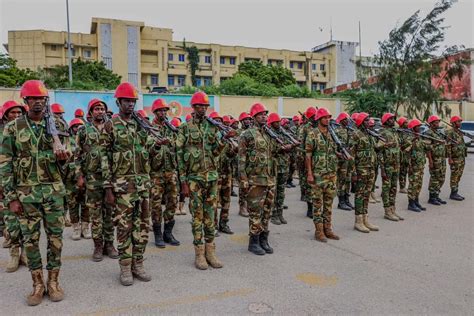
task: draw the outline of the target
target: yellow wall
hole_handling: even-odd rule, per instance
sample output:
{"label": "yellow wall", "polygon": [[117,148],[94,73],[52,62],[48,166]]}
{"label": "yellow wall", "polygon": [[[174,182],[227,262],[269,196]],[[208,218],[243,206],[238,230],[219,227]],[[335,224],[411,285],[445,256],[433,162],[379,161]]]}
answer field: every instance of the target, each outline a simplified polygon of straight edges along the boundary
{"label": "yellow wall", "polygon": [[242,112],[248,112],[251,106],[255,103],[259,102],[265,105],[269,112],[278,112],[278,98],[264,98],[260,97],[240,96],[220,96],[219,105],[219,110],[220,114],[225,115],[229,114],[234,117],[238,117]]}

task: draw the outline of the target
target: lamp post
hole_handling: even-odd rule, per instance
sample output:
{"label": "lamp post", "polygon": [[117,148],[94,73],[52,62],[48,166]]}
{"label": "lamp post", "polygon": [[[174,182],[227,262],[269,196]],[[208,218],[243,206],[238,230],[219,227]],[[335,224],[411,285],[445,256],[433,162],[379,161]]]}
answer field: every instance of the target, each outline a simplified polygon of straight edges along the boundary
{"label": "lamp post", "polygon": [[72,85],[72,54],[71,45],[70,32],[69,13],[69,9],[68,0],[66,0],[67,21],[67,40],[68,54],[69,74],[69,83],[71,87]]}

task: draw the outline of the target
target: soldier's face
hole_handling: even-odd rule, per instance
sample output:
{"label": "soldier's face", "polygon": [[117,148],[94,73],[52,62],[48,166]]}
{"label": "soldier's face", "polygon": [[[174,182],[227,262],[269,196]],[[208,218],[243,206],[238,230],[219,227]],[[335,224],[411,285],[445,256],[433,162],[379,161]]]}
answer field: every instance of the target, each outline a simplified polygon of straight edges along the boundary
{"label": "soldier's face", "polygon": [[267,114],[266,112],[263,112],[256,114],[254,117],[255,122],[260,126],[265,124],[267,120]]}
{"label": "soldier's face", "polygon": [[280,122],[274,122],[270,124],[272,125],[271,126],[275,129],[279,130],[281,125]]}
{"label": "soldier's face", "polygon": [[222,124],[223,120],[220,118],[214,118],[215,121]]}
{"label": "soldier's face", "polygon": [[430,123],[431,127],[434,129],[438,129],[440,124],[440,121],[434,121]]}
{"label": "soldier's face", "polygon": [[239,122],[236,122],[234,123],[230,126],[234,129],[238,129],[239,127]]}
{"label": "soldier's face", "polygon": [[349,124],[349,120],[348,119],[344,119],[340,121],[340,124],[343,126],[347,126]]}
{"label": "soldier's face", "polygon": [[249,118],[245,118],[247,119],[242,120],[242,126],[245,128],[249,128],[252,124],[252,120]]}
{"label": "soldier's face", "polygon": [[163,109],[159,109],[155,111],[155,115],[158,120],[162,121],[166,119],[167,113],[168,110],[165,108]]}
{"label": "soldier's face", "polygon": [[80,125],[79,124],[75,124],[77,125],[74,125],[71,129],[74,135],[76,135]]}
{"label": "soldier's face", "polygon": [[106,109],[104,105],[103,104],[99,104],[95,106],[94,106],[92,111],[92,115],[95,121],[102,121],[104,118],[106,114]]}
{"label": "soldier's face", "polygon": [[26,100],[26,102],[30,110],[31,111],[35,113],[41,113],[43,110],[45,106],[46,102],[46,97],[28,97]]}
{"label": "soldier's face", "polygon": [[366,118],[363,122],[363,126],[366,128],[370,128],[370,125],[369,118]]}
{"label": "soldier's face", "polygon": [[454,127],[459,129],[461,126],[462,121],[460,120],[453,122],[452,124]]}
{"label": "soldier's face", "polygon": [[208,106],[209,105],[205,105],[197,104],[198,105],[193,105],[194,115],[194,117],[199,118],[201,118],[205,116]]}
{"label": "soldier's face", "polygon": [[320,124],[325,127],[327,127],[329,125],[329,121],[331,117],[332,116],[324,116],[326,117],[322,117],[320,120]]}
{"label": "soldier's face", "polygon": [[419,133],[420,131],[420,126],[417,126],[413,128],[413,129],[415,133]]}
{"label": "soldier's face", "polygon": [[20,107],[15,107],[11,109],[10,109],[7,114],[7,120],[10,121],[11,121],[17,118],[22,115],[22,109],[21,111]]}
{"label": "soldier's face", "polygon": [[127,115],[131,115],[133,113],[136,103],[136,99],[122,98],[118,100],[118,105],[120,112]]}
{"label": "soldier's face", "polygon": [[392,117],[386,121],[386,125],[390,127],[393,127],[395,122],[395,118],[393,117]]}

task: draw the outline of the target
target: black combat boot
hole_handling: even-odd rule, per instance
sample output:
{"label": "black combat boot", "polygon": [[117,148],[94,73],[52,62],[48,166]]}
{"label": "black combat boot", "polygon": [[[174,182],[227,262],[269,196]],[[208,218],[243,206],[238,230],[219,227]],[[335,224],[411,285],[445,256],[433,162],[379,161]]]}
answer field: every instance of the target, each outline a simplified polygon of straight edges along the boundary
{"label": "black combat boot", "polygon": [[272,254],[273,252],[273,248],[269,245],[268,240],[268,238],[269,232],[263,232],[260,234],[259,241],[260,245],[263,250],[268,254]]}
{"label": "black combat boot", "polygon": [[462,196],[458,194],[458,190],[457,189],[453,189],[451,190],[450,199],[458,201],[460,201],[464,200],[464,196],[463,198]]}
{"label": "black combat boot", "polygon": [[436,199],[436,194],[432,193],[431,194],[430,192],[429,197],[428,203],[434,205],[438,205],[438,206],[442,204]]}
{"label": "black combat boot", "polygon": [[161,224],[155,223],[153,225],[153,230],[155,241],[155,246],[159,247],[160,248],[165,248],[166,246],[164,242],[162,233],[161,228]]}
{"label": "black combat boot", "polygon": [[250,235],[249,241],[248,250],[249,251],[256,255],[265,255],[265,250],[261,247],[259,239],[259,235]]}
{"label": "black combat boot", "polygon": [[419,202],[418,196],[414,201],[415,201],[415,205],[420,209],[423,211],[426,211],[426,208],[422,206]]}
{"label": "black combat boot", "polygon": [[181,243],[177,240],[175,238],[172,233],[173,228],[175,223],[175,220],[174,219],[164,224],[164,226],[163,239],[165,243],[168,243],[173,246],[179,246],[180,244]]}
{"label": "black combat boot", "polygon": [[352,205],[349,198],[350,198],[350,195],[349,194],[345,194],[344,198],[345,197],[346,206],[347,204],[350,208],[351,206],[351,209],[355,209],[354,205]]}
{"label": "black combat boot", "polygon": [[421,212],[421,209],[416,205],[414,200],[409,199],[408,210],[410,210],[416,212]]}
{"label": "black combat boot", "polygon": [[436,194],[436,199],[439,203],[444,205],[448,203],[446,201],[441,199],[439,196],[439,194]]}
{"label": "black combat boot", "polygon": [[339,209],[349,211],[353,209],[346,203],[346,202],[344,194],[337,197],[339,201],[338,203],[338,207]]}
{"label": "black combat boot", "polygon": [[312,219],[313,217],[313,206],[312,202],[307,202],[307,213],[306,215],[307,217]]}
{"label": "black combat boot", "polygon": [[222,219],[219,223],[219,231],[226,234],[234,234],[234,233],[230,228],[227,223],[227,221],[223,221]]}

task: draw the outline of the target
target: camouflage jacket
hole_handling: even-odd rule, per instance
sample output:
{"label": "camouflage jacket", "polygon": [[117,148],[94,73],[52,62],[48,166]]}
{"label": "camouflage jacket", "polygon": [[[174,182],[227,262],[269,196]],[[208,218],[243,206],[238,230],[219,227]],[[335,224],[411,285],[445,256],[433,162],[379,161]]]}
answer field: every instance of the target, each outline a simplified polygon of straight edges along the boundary
{"label": "camouflage jacket", "polygon": [[305,148],[306,138],[308,134],[311,129],[315,128],[315,126],[309,121],[304,124],[305,125],[300,125],[298,129],[298,139],[300,140],[301,144],[299,147],[295,148],[298,152],[297,156],[303,161],[304,161],[305,153]]}
{"label": "camouflage jacket", "polygon": [[[440,143],[436,142],[433,141],[428,149],[429,152],[431,152],[431,156],[433,160],[438,160],[447,158],[446,157],[446,146],[444,143]],[[425,133],[425,135],[436,138],[441,139],[443,139],[441,137],[430,128]]]}
{"label": "camouflage jacket", "polygon": [[179,173],[181,182],[185,182],[189,180],[216,181],[218,177],[218,158],[224,147],[224,143],[220,139],[219,130],[205,119],[199,120],[193,117],[188,123],[180,127],[176,142]]}
{"label": "camouflage jacket", "polygon": [[219,175],[230,175],[232,172],[232,163],[235,158],[237,155],[235,151],[233,149],[232,145],[228,143],[226,143],[224,148],[218,158],[218,171]]}
{"label": "camouflage jacket", "polygon": [[446,149],[447,149],[447,156],[448,158],[457,159],[459,160],[464,158],[467,157],[467,149],[462,133],[459,131],[454,129],[450,129],[446,131],[447,137],[448,137],[456,141],[458,143],[449,142]]}
{"label": "camouflage jacket", "polygon": [[240,181],[247,181],[249,185],[274,186],[276,183],[277,161],[279,150],[275,141],[270,138],[261,128],[253,127],[245,131],[241,136],[239,143],[239,163],[238,167],[239,171]]}
{"label": "camouflage jacket", "polygon": [[175,172],[177,167],[176,152],[176,142],[177,134],[165,125],[164,124],[160,124],[154,121],[153,125],[159,132],[161,136],[170,140],[170,144],[158,146],[153,146],[151,150],[151,174],[155,175],[160,174],[164,172]]}
{"label": "camouflage jacket", "polygon": [[[40,187],[42,185],[52,185],[54,190],[64,194],[64,186],[58,161],[53,151],[53,140],[51,136],[46,133],[46,121],[43,119],[38,123],[33,122],[28,116],[22,116],[17,119],[8,123],[4,128],[1,146],[0,162],[1,178],[2,184],[4,191],[6,205],[12,201],[19,199],[16,191],[20,188]],[[33,195],[30,202],[42,203],[42,197],[38,196],[38,202]]]}
{"label": "camouflage jacket", "polygon": [[[346,128],[341,125],[337,128],[335,130],[336,134],[339,138],[340,140],[349,152],[350,152],[350,147],[349,149],[350,142],[350,138],[352,133]],[[343,162],[350,163],[342,157],[338,157],[339,162]]]}
{"label": "camouflage jacket", "polygon": [[408,163],[409,159],[409,157],[408,150],[409,152],[411,138],[409,134],[407,133],[399,133],[400,151],[400,162],[403,163]]}
{"label": "camouflage jacket", "polygon": [[400,146],[398,133],[395,128],[385,128],[385,127],[381,129],[379,134],[387,141],[385,143],[378,141],[376,145],[378,148],[378,159],[381,166],[392,169],[398,170],[400,165]]}
{"label": "camouflage jacket", "polygon": [[364,131],[361,129],[355,129],[351,136],[350,141],[350,145],[351,150],[354,155],[355,164],[356,168],[364,168],[371,167],[375,166],[376,162],[375,144],[373,137],[369,136],[366,131]]}
{"label": "camouflage jacket", "polygon": [[95,126],[92,122],[87,122],[84,126],[79,129],[76,138],[75,163],[76,173],[77,176],[81,175],[85,177],[88,185],[106,185],[111,186],[111,174],[110,161],[112,160],[111,145],[111,139],[109,134],[106,130],[104,125],[100,126]]}
{"label": "camouflage jacket", "polygon": [[411,145],[407,154],[410,168],[414,168],[418,170],[423,169],[426,163],[426,156],[428,149],[429,151],[429,146],[422,138],[413,136],[408,136],[408,140],[411,144]]}
{"label": "camouflage jacket", "polygon": [[[290,153],[286,153],[282,152],[276,157],[277,163],[277,173],[287,173],[289,168],[289,165]],[[271,129],[278,135],[281,140],[287,143],[288,143],[288,141],[286,137],[280,130]]]}
{"label": "camouflage jacket", "polygon": [[315,178],[321,175],[336,173],[338,158],[337,160],[336,149],[337,147],[329,132],[324,133],[316,127],[310,130],[306,138],[305,144],[306,156],[311,159],[312,170]]}
{"label": "camouflage jacket", "polygon": [[150,169],[150,149],[155,143],[154,139],[144,130],[139,126],[135,120],[131,119],[127,121],[118,116],[105,123],[105,129],[110,137],[111,151],[112,159],[110,163],[111,169],[111,185],[106,180],[104,188],[112,185],[114,192],[122,194],[127,193],[131,190],[142,191],[149,190],[151,184],[149,175]]}

